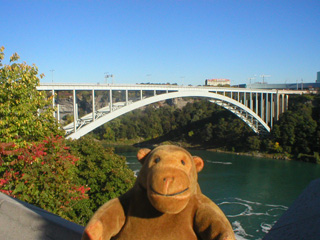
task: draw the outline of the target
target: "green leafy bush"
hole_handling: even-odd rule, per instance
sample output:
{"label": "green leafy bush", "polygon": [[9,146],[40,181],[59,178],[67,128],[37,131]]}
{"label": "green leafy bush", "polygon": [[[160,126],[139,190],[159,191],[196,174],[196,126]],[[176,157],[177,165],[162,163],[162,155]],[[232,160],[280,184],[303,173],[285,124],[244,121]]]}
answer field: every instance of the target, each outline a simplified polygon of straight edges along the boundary
{"label": "green leafy bush", "polygon": [[0,152],[0,191],[11,196],[39,207],[65,218],[71,220],[70,216],[76,203],[81,200],[87,198],[86,192],[90,189],[88,186],[78,184],[76,174],[78,158],[70,154],[69,148],[65,144],[64,138],[57,136],[55,137],[47,137],[42,142],[29,144],[24,147],[14,149],[15,145],[11,144],[1,143]]}
{"label": "green leafy bush", "polygon": [[78,202],[73,208],[72,217],[75,221],[81,224],[86,224],[95,211],[102,205],[110,199],[115,198],[124,193],[130,188],[132,187],[135,181],[134,173],[126,164],[125,158],[115,154],[113,149],[103,147],[98,140],[88,137],[83,137],[78,140],[70,140],[67,144],[72,150],[73,154],[79,157],[77,169],[78,183],[90,187],[90,191],[88,193],[89,198]]}

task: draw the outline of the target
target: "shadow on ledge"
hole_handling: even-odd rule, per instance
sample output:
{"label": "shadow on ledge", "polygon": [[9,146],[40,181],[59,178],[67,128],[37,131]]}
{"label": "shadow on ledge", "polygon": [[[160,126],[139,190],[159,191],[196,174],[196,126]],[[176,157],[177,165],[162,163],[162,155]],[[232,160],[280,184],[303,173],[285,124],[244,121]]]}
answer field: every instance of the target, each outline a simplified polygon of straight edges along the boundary
{"label": "shadow on ledge", "polygon": [[320,239],[320,178],[311,182],[285,213],[281,217],[272,228],[268,234],[262,240],[302,240],[300,239],[316,240]]}
{"label": "shadow on ledge", "polygon": [[42,209],[0,193],[0,227],[1,239],[12,240],[20,239],[31,240],[74,240],[80,240],[84,227],[66,220],[54,214],[48,212]]}

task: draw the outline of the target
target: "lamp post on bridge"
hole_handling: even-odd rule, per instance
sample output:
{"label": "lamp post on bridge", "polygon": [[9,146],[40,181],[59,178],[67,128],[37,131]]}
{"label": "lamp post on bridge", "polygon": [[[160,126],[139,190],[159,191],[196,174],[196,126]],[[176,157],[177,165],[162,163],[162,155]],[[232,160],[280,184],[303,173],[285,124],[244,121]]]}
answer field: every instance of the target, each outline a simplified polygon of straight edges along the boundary
{"label": "lamp post on bridge", "polygon": [[112,84],[114,84],[114,79],[113,81],[114,75],[112,74],[108,74],[108,72],[106,72],[105,75],[105,81],[107,84],[107,79],[111,77],[112,79]]}
{"label": "lamp post on bridge", "polygon": [[266,83],[264,82],[265,78],[267,78],[271,77],[271,75],[267,75],[263,74],[260,76],[262,79],[262,84]]}
{"label": "lamp post on bridge", "polygon": [[252,80],[256,79],[254,78],[256,77],[251,77],[250,79],[249,77],[250,89],[252,88]]}
{"label": "lamp post on bridge", "polygon": [[52,84],[53,82],[53,72],[56,70],[53,69],[51,70],[50,70],[52,74]]}

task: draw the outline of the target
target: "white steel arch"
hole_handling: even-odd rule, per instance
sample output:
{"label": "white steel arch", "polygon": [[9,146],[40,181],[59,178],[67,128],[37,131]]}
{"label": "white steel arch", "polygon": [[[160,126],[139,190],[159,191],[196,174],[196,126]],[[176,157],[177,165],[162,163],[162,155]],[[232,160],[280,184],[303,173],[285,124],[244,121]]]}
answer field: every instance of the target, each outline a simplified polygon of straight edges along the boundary
{"label": "white steel arch", "polygon": [[[143,99],[126,106],[120,108],[107,114],[96,120],[84,126],[68,136],[66,138],[77,139],[93,130],[98,127],[124,114],[144,106],[164,100],[182,97],[202,97],[212,99],[214,99],[210,102],[213,102],[224,107],[234,113],[247,123],[255,132],[259,132],[259,129],[263,129],[268,132],[270,132],[270,127],[255,113],[250,109],[241,103],[229,97],[214,93],[203,90],[194,91],[181,91],[173,92],[157,95]],[[248,114],[253,121],[248,121],[247,116],[244,116],[243,113]]]}

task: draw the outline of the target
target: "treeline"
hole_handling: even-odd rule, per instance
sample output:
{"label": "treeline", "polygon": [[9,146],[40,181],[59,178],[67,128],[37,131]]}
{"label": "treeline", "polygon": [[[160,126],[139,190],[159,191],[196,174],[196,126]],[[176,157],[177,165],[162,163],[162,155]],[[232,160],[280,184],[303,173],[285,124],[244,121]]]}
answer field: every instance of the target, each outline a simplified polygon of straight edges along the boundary
{"label": "treeline", "polygon": [[15,54],[11,57],[9,65],[2,65],[1,61],[4,59],[4,48],[0,47],[0,54],[0,192],[42,208],[64,218],[80,224],[85,225],[93,214],[103,203],[124,193],[132,186],[135,180],[134,174],[128,167],[124,158],[114,154],[114,150],[103,147],[97,140],[86,137],[75,141],[67,141],[56,120],[53,116],[52,99],[47,99],[45,95],[35,89],[39,85],[38,70],[36,66],[29,66],[24,63],[18,63],[19,56]]}
{"label": "treeline", "polygon": [[92,134],[95,138],[106,141],[110,143],[137,142],[149,143],[159,143],[167,141],[179,142],[183,142],[193,146],[241,152],[250,152],[254,151],[274,154],[278,157],[295,159],[314,162],[319,161],[320,132],[319,127],[320,112],[319,99],[319,95],[304,95],[300,96],[291,96],[289,110],[280,116],[280,120],[275,123],[274,127],[269,135],[257,135],[241,120],[229,111],[207,101],[199,99],[191,102],[181,109],[165,104],[160,107],[159,104],[150,105],[143,109],[139,109],[124,115],[114,120],[95,130]]}
{"label": "treeline", "polygon": [[320,163],[319,152],[320,154],[320,93],[316,95],[308,95],[294,96],[290,97],[289,106],[289,111],[288,111],[281,115],[279,121],[277,122],[272,130],[270,137],[270,141],[273,145],[273,151],[280,153],[286,154],[295,159],[312,162]]}

